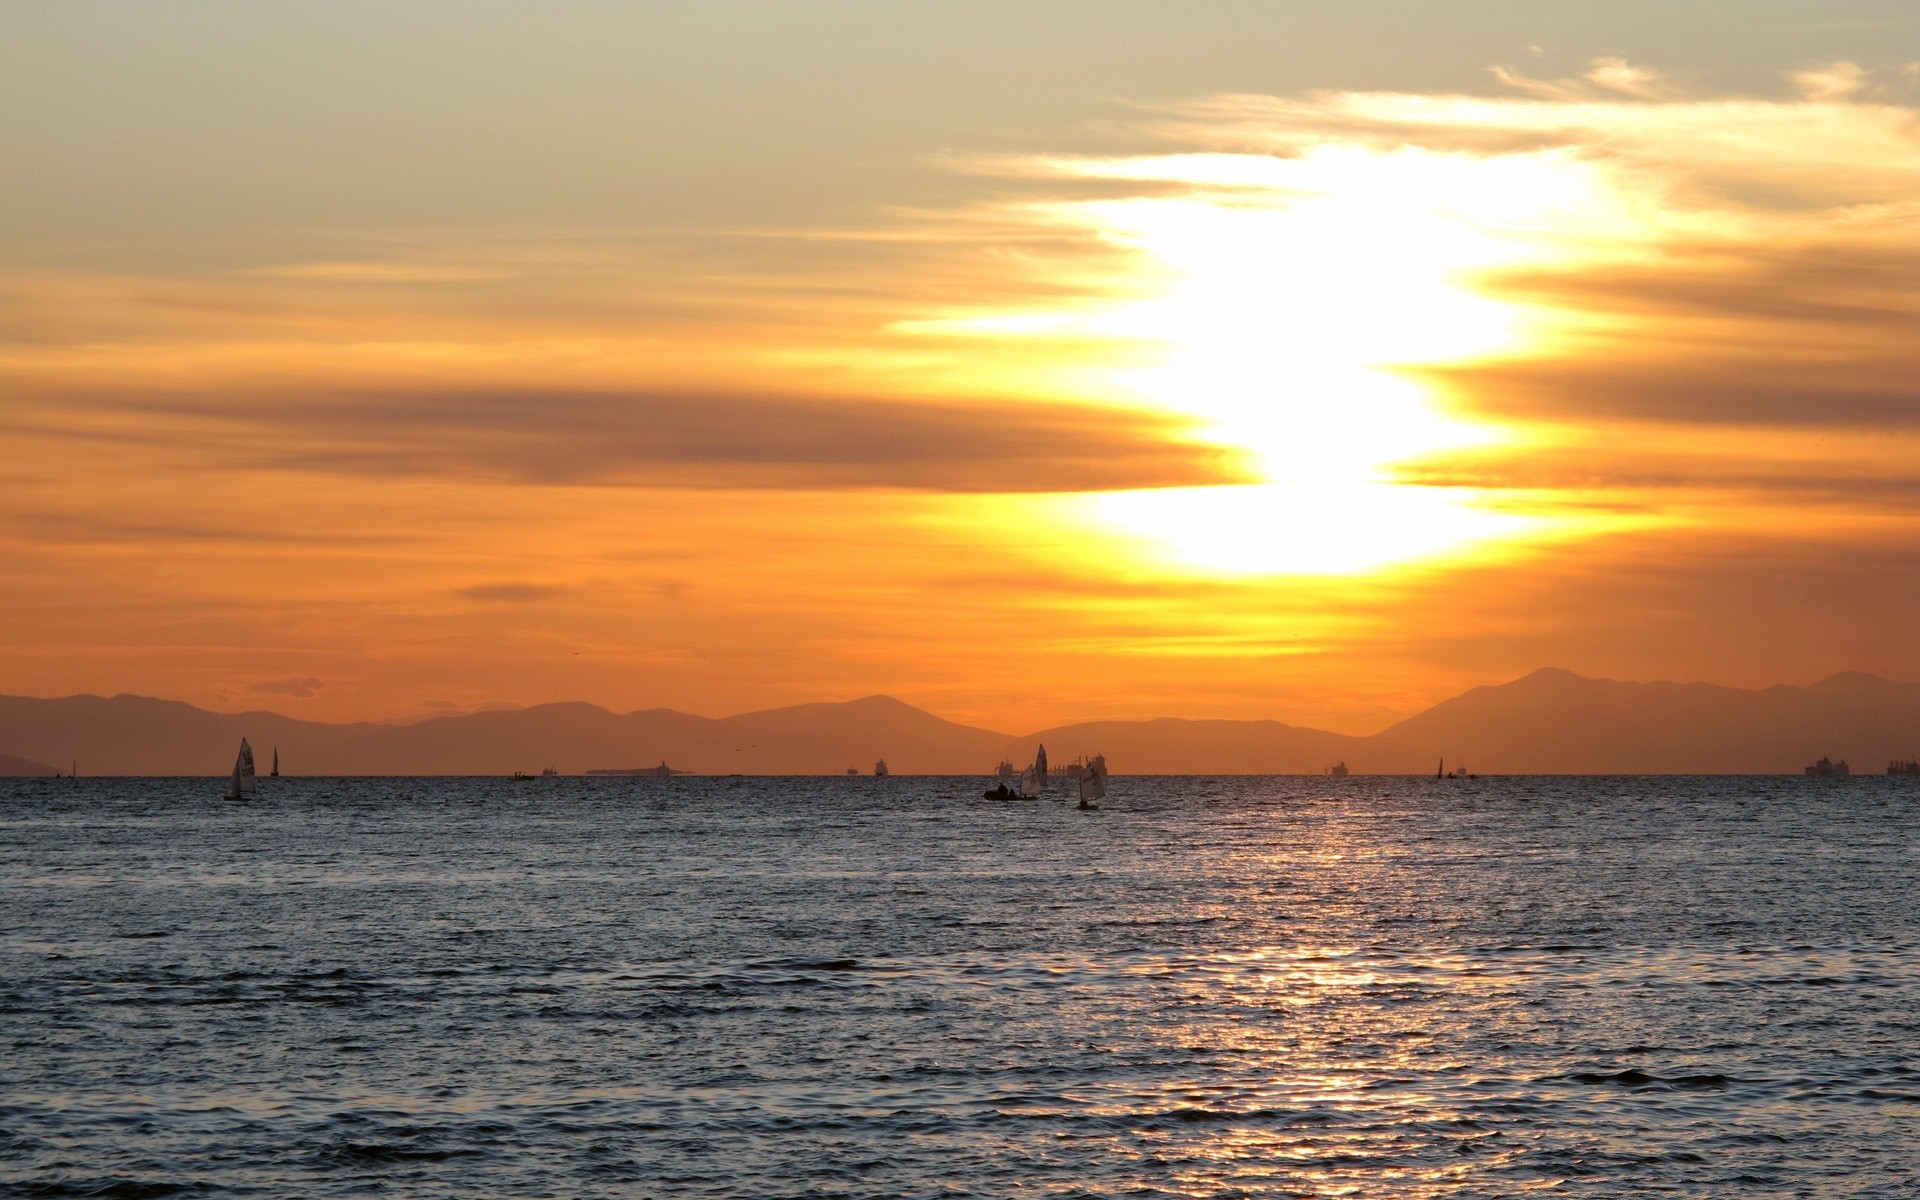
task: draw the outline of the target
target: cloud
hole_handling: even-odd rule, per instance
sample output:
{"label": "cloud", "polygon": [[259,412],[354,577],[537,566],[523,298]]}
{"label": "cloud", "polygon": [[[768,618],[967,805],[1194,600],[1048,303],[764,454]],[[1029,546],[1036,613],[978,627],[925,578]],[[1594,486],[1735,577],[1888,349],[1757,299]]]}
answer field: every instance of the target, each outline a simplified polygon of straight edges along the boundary
{"label": "cloud", "polygon": [[1602,89],[1640,99],[1658,99],[1668,91],[1661,83],[1658,74],[1645,68],[1636,67],[1619,57],[1597,58],[1584,78]]}
{"label": "cloud", "polygon": [[1805,98],[1816,103],[1826,103],[1848,99],[1863,92],[1869,84],[1869,74],[1856,63],[1837,61],[1815,68],[1806,69],[1792,74],[1791,78]]}
{"label": "cloud", "polygon": [[[396,476],[480,476],[537,484],[802,489],[887,488],[947,492],[1062,492],[1187,485],[1245,478],[1231,450],[1200,443],[1194,423],[1171,415],[1045,401],[891,401],[858,397],[639,391],[580,392],[530,389],[381,391],[231,396],[164,392],[94,395],[16,415],[10,425],[100,440],[167,444],[178,453],[339,475]],[[118,418],[91,424],[62,424],[76,407]]]}
{"label": "cloud", "polygon": [[316,678],[306,677],[259,681],[249,685],[251,691],[258,694],[308,698],[313,696],[325,687],[324,683]]}
{"label": "cloud", "polygon": [[[1299,361],[1349,333],[1348,358],[1413,383],[1440,411],[1488,435],[1383,458],[1385,478],[1471,496],[1490,509],[1534,516],[1598,556],[1621,529],[1686,529],[1704,546],[1820,532],[1855,546],[1865,530],[1907,538],[1920,496],[1920,154],[1920,114],[1857,64],[1833,63],[1796,74],[1789,98],[1695,95],[1622,59],[1601,59],[1575,77],[1543,80],[1497,71],[1521,96],[1324,92],[1283,96],[1219,95],[1167,108],[1149,127],[1163,151],[1109,156],[1038,156],[975,164],[1009,179],[1064,189],[1051,212],[1131,232],[1124,213],[1165,214],[1179,285],[1194,294],[1192,270],[1226,267],[1229,303],[1209,307],[1206,335],[1244,319],[1250,349],[1209,381],[1243,388],[1249,412],[1288,430],[1289,404],[1355,411],[1355,400],[1299,388],[1246,386],[1249,370],[1282,385]],[[1497,314],[1496,335],[1463,349],[1430,351],[1414,336],[1474,313]],[[1399,265],[1462,246],[1422,311],[1418,275],[1391,286]],[[1295,304],[1285,288],[1347,234],[1326,285]],[[1214,212],[1235,214],[1221,254],[1195,233]],[[1361,449],[1391,441],[1398,422],[1365,421]],[[1324,462],[1338,426],[1327,421],[1310,440]],[[1285,241],[1296,214],[1321,236]],[[1284,256],[1261,246],[1263,230],[1290,249]],[[1419,236],[1394,240],[1394,222],[1409,222]]]}
{"label": "cloud", "polygon": [[568,589],[560,587],[515,582],[468,586],[457,589],[457,594],[465,598],[483,602],[526,603],[548,599],[564,594]]}

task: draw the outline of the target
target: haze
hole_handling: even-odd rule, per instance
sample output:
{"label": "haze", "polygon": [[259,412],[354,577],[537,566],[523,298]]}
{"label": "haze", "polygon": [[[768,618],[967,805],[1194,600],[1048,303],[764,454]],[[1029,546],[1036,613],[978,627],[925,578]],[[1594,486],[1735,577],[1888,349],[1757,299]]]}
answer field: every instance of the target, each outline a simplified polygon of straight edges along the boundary
{"label": "haze", "polygon": [[13,6],[0,19],[0,496],[0,694],[137,693],[323,721],[386,720],[562,700],[718,714],[885,693],[965,725],[1004,730],[1155,716],[1280,720],[1366,735],[1464,690],[1553,664],[1590,676],[1764,687],[1863,669],[1896,680],[1920,676],[1911,612],[1920,574],[1920,19],[1907,4],[1674,3],[1579,6],[980,4]]}

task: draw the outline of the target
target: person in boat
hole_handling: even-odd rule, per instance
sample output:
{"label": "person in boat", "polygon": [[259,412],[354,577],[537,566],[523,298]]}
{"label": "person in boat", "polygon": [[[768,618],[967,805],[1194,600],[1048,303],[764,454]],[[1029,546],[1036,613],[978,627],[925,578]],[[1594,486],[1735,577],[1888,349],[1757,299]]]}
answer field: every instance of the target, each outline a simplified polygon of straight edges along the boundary
{"label": "person in boat", "polygon": [[1008,800],[1014,798],[1017,794],[1003,783],[983,793],[983,798],[1002,800]]}

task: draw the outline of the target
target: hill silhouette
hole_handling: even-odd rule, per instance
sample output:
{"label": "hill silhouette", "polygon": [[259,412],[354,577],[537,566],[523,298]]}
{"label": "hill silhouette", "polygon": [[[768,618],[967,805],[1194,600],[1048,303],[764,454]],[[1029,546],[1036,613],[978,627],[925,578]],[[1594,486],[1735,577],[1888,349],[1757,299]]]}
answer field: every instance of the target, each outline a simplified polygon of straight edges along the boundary
{"label": "hill silhouette", "polygon": [[1840,673],[1807,687],[1779,685],[1756,691],[1700,683],[1624,682],[1586,677],[1549,667],[1507,684],[1476,688],[1393,726],[1380,736],[1443,750],[1450,761],[1500,773],[1794,773],[1822,755],[1848,760],[1856,771],[1883,772],[1888,760],[1920,748],[1920,685],[1897,683],[1859,672]]}
{"label": "hill silhouette", "polygon": [[287,775],[506,774],[552,767],[569,774],[597,768],[647,767],[662,762],[699,773],[838,774],[852,767],[868,773],[880,756],[901,773],[985,773],[1007,736],[949,722],[891,698],[876,696],[844,703],[807,704],[715,719],[660,708],[619,715],[594,705],[572,702],[433,718],[406,725],[309,723],[265,712],[217,714],[175,701],[122,695],[41,699],[0,696],[0,745],[66,761],[78,758],[85,774],[186,775],[225,773],[241,737],[249,737],[263,770],[277,746]]}
{"label": "hill silhouette", "polygon": [[29,759],[9,754],[0,753],[0,777],[51,777],[58,773],[55,767]]}
{"label": "hill silhouette", "polygon": [[715,719],[658,708],[620,714],[580,701],[443,716],[404,725],[306,722],[263,711],[221,715],[178,702],[136,696],[0,697],[0,763],[24,762],[24,773],[53,774],[43,763],[79,761],[83,775],[224,775],[241,736],[249,737],[264,768],[277,746],[286,774],[505,774],[553,767],[566,774],[658,764],[703,774],[839,774],[851,767],[865,773],[883,756],[897,774],[986,774],[1003,758],[1023,767],[1044,742],[1054,763],[1103,752],[1117,775],[1317,773],[1342,760],[1356,773],[1427,773],[1440,757],[1482,773],[1782,773],[1826,754],[1870,774],[1920,750],[1920,686],[1849,671],[1810,685],[1749,690],[1706,684],[1613,682],[1549,667],[1508,683],[1475,688],[1372,736],[1355,737],[1271,721],[1158,719],[1068,724],[1017,737],[951,722],[889,697],[797,705]]}
{"label": "hill silhouette", "polygon": [[1431,769],[1428,751],[1384,736],[1355,737],[1263,720],[1157,718],[1143,721],[1097,721],[1054,727],[1008,742],[998,753],[1020,767],[1032,761],[1036,744],[1046,744],[1053,765],[1096,754],[1106,754],[1114,771],[1162,774],[1317,774],[1342,761],[1355,773],[1415,773]]}

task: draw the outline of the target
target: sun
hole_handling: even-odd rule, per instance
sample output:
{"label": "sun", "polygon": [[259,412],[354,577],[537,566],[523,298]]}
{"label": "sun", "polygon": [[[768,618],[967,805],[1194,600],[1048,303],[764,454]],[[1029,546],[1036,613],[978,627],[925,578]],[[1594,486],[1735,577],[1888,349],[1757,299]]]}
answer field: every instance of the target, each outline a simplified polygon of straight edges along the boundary
{"label": "sun", "polygon": [[[1075,332],[1152,349],[1106,372],[1112,386],[1142,404],[1189,418],[1207,441],[1236,448],[1261,479],[1253,485],[1108,493],[1081,506],[1089,518],[1168,564],[1195,570],[1273,574],[1352,573],[1510,539],[1549,524],[1464,489],[1409,486],[1395,476],[1398,465],[1455,450],[1515,444],[1522,432],[1447,412],[1412,369],[1526,353],[1541,333],[1540,315],[1474,286],[1485,273],[1563,255],[1567,230],[1593,208],[1593,182],[1579,164],[1550,151],[1496,156],[1328,145],[1291,159],[1257,155],[1180,155],[1069,164],[1060,171],[1156,184],[1155,193],[1048,205],[1050,219],[1091,232],[1129,258],[1136,276],[1123,298],[1074,317]],[[1005,314],[999,327],[1059,330],[1060,315]]]}

